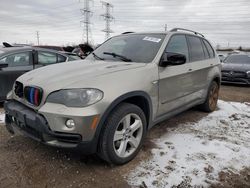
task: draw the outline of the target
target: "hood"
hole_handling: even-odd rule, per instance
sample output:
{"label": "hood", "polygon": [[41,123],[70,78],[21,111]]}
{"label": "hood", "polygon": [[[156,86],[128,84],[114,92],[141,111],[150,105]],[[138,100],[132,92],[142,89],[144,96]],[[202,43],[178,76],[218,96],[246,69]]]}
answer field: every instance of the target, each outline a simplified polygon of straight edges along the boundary
{"label": "hood", "polygon": [[76,82],[87,81],[92,78],[96,79],[101,76],[105,76],[106,74],[110,74],[114,72],[122,71],[130,69],[133,69],[145,66],[147,64],[141,63],[120,62],[114,61],[99,61],[82,60],[78,61],[75,61],[46,66],[29,72],[16,79],[21,82],[25,85],[32,85],[37,86],[51,90],[56,90],[66,88],[72,84]]}
{"label": "hood", "polygon": [[250,64],[246,64],[230,63],[222,63],[222,71],[238,71],[245,72],[250,71]]}

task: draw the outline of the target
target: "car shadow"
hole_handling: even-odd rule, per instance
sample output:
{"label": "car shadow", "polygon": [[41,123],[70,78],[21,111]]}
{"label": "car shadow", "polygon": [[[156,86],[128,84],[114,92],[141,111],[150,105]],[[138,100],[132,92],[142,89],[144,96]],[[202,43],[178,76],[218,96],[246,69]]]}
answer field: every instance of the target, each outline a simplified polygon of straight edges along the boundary
{"label": "car shadow", "polygon": [[228,83],[223,83],[220,85],[227,86],[239,87],[243,88],[241,87],[245,88],[243,87],[247,88],[250,87],[250,85],[244,84]]}

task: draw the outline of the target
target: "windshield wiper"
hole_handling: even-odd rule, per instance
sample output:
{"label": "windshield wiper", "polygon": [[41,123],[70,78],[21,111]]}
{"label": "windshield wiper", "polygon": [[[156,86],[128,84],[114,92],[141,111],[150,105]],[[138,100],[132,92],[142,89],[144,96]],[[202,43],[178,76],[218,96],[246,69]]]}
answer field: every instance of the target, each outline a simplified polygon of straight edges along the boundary
{"label": "windshield wiper", "polygon": [[121,60],[127,62],[132,62],[132,60],[122,55],[117,54],[115,53],[107,52],[103,52],[103,54],[108,55],[110,55],[114,57],[115,58],[117,57]]}
{"label": "windshield wiper", "polygon": [[98,56],[93,52],[92,51],[92,56],[93,54],[94,58],[101,60],[105,60],[105,59]]}

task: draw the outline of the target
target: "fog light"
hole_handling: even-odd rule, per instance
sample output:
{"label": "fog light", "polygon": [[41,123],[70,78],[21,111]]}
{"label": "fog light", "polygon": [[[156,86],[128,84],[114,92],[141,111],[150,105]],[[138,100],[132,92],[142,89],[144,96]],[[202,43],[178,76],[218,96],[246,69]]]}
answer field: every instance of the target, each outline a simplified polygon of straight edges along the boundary
{"label": "fog light", "polygon": [[70,119],[68,119],[65,124],[66,126],[66,127],[70,128],[74,128],[75,127],[75,123],[74,120]]}

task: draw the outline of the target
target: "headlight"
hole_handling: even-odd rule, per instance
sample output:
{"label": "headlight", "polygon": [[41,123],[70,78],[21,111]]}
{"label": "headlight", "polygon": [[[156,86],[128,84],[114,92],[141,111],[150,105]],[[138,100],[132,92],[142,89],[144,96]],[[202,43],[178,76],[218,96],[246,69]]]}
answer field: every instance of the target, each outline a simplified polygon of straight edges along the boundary
{"label": "headlight", "polygon": [[246,72],[248,77],[250,78],[250,71],[248,71]]}
{"label": "headlight", "polygon": [[53,103],[64,104],[65,106],[72,107],[85,107],[93,104],[99,101],[103,98],[103,92],[97,89],[70,89],[66,90],[60,90],[52,93],[48,96],[47,101],[48,102]]}

